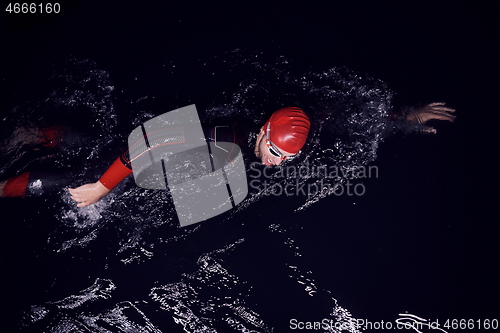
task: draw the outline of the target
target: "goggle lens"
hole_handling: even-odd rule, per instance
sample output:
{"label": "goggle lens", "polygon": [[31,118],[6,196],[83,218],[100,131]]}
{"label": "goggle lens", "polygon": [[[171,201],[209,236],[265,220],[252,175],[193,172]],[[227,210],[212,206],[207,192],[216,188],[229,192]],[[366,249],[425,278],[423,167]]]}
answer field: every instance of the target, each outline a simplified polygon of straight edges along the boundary
{"label": "goggle lens", "polygon": [[269,145],[268,149],[271,154],[276,157],[282,157],[282,156],[274,147],[270,146]]}

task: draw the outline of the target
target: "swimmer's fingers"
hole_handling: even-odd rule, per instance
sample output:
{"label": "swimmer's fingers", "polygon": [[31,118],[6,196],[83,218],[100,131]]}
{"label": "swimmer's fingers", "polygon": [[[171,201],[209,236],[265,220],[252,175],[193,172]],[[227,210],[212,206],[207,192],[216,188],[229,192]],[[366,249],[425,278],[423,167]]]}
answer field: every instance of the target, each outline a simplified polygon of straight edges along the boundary
{"label": "swimmer's fingers", "polygon": [[425,108],[427,111],[431,113],[431,115],[429,115],[430,119],[444,120],[447,121],[453,122],[456,118],[456,116],[452,114],[457,110],[445,106],[444,107],[445,103],[437,102],[439,103],[432,103],[428,104]]}
{"label": "swimmer's fingers", "polygon": [[[410,123],[422,124],[426,124],[430,120],[440,120],[453,122],[457,117],[453,114],[456,110],[445,106],[444,107],[445,103],[437,102],[439,103],[431,103],[422,107],[415,109],[408,113],[406,117],[406,121]],[[435,133],[435,130],[430,132]]]}
{"label": "swimmer's fingers", "polygon": [[456,116],[448,113],[438,112],[434,111],[433,113],[432,111],[432,117],[431,119],[441,120],[445,121],[454,122],[456,118]]}
{"label": "swimmer's fingers", "polygon": [[77,203],[77,207],[84,207],[90,204],[91,203],[88,203],[84,195],[77,189],[69,189],[69,191],[71,195],[71,199],[72,199]]}
{"label": "swimmer's fingers", "polygon": [[83,185],[75,189],[70,188],[69,191],[73,200],[77,203],[77,207],[85,207],[89,205],[93,204],[100,200],[103,196],[107,194],[110,190],[105,187],[99,181],[95,183],[87,184]]}
{"label": "swimmer's fingers", "polygon": [[423,126],[421,130],[420,131],[425,133],[436,134],[437,132],[438,131],[434,128],[429,126]]}
{"label": "swimmer's fingers", "polygon": [[77,203],[77,207],[85,207],[91,204],[90,202],[86,201],[86,199],[82,198],[79,196],[71,196],[72,199]]}
{"label": "swimmer's fingers", "polygon": [[445,106],[446,103],[442,102],[433,102],[435,103],[431,103],[425,106],[430,107],[431,107],[435,109],[439,109],[445,111],[451,112],[455,112],[455,109],[450,108]]}

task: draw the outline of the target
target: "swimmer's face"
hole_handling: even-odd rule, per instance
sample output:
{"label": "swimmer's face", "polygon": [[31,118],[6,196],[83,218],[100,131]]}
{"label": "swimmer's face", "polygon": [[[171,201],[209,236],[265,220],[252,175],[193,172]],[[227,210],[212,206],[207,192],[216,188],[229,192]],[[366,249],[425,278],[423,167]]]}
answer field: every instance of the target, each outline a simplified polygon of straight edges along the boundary
{"label": "swimmer's face", "polygon": [[[284,161],[279,157],[275,156],[270,153],[268,148],[266,144],[266,137],[265,132],[262,127],[256,140],[255,155],[260,159],[263,164],[267,166],[275,165],[279,165]],[[294,156],[294,154],[285,151],[280,149],[280,152],[285,156]]]}

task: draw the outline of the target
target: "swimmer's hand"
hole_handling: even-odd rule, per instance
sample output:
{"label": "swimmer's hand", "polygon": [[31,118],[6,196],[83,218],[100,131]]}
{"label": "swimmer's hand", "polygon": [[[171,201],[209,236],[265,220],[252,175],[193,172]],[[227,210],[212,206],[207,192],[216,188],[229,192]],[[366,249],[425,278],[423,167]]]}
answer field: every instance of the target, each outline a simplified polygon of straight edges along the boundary
{"label": "swimmer's hand", "polygon": [[72,199],[78,203],[76,207],[85,207],[89,205],[93,204],[98,201],[104,196],[111,191],[105,187],[101,182],[97,181],[96,183],[91,183],[83,185],[75,189],[70,188],[69,190]]}
{"label": "swimmer's hand", "polygon": [[[431,103],[422,107],[418,107],[408,112],[405,119],[407,123],[414,124],[424,125],[430,120],[441,120],[453,122],[457,116],[453,115],[455,109],[446,107],[444,103],[436,102],[438,103]],[[435,133],[437,132],[435,128],[428,126],[424,126],[422,131],[429,133]]]}

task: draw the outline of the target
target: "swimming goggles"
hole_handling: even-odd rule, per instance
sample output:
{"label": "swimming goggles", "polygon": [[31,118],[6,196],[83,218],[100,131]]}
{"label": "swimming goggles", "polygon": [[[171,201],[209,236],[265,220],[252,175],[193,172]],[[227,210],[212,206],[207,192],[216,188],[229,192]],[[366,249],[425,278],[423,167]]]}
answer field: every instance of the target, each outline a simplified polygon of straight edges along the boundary
{"label": "swimming goggles", "polygon": [[290,160],[294,158],[297,154],[290,156],[286,156],[282,154],[278,148],[274,145],[270,139],[270,121],[267,125],[266,134],[266,144],[268,149],[270,153],[271,154],[276,157],[279,157],[282,161],[287,159]]}

